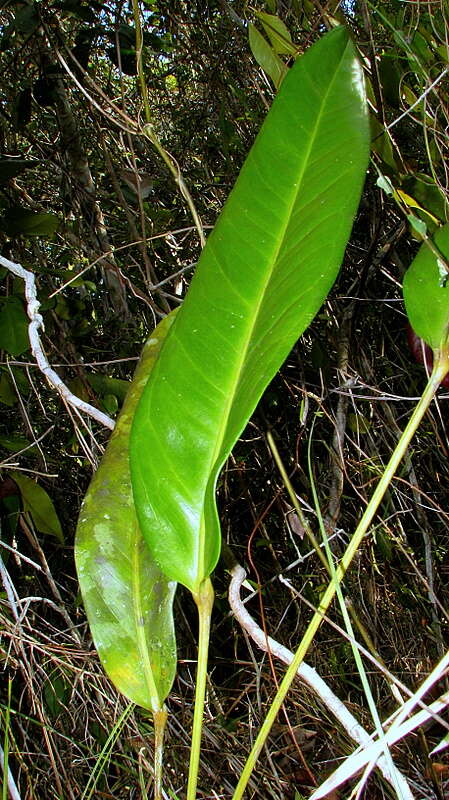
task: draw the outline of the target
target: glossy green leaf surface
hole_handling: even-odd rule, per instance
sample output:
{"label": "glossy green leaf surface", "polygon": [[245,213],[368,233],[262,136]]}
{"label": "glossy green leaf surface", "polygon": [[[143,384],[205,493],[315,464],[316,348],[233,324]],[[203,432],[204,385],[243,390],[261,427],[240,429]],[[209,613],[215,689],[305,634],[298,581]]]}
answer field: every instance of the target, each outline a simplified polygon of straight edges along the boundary
{"label": "glossy green leaf surface", "polygon": [[130,455],[134,497],[143,534],[164,573],[195,591],[215,567],[220,551],[220,531],[215,502],[215,487],[218,473],[253,411],[263,391],[322,304],[338,272],[360,196],[369,154],[369,130],[361,69],[345,30],[341,27],[323,37],[295,65],[287,75],[202,254],[192,284],[138,405],[132,430]]}
{"label": "glossy green leaf surface", "polygon": [[[414,332],[434,349],[439,349],[448,337],[449,329],[449,276],[444,263],[430,248],[428,244],[423,243],[415,258],[406,273],[403,284],[403,294],[407,315]],[[433,237],[433,241],[446,262],[449,263],[449,223],[438,229]]]}
{"label": "glossy green leaf surface", "polygon": [[75,555],[80,586],[93,638],[105,670],[118,689],[132,701],[155,712],[161,708],[173,682],[176,666],[176,650],[172,611],[175,583],[165,578],[156,565],[142,537],[134,510],[129,471],[129,434],[136,405],[159,352],[163,340],[173,321],[173,315],[169,315],[159,325],[147,341],[129,391],[100,465],[92,480],[82,507],[76,535]]}

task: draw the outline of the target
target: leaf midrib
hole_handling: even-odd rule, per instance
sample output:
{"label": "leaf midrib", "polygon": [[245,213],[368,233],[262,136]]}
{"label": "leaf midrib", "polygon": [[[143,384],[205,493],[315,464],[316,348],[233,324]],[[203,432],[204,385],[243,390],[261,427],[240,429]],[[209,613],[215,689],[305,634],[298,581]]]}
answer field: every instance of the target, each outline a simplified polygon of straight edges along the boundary
{"label": "leaf midrib", "polygon": [[160,710],[159,695],[154,678],[146,637],[146,625],[140,623],[144,621],[143,609],[141,599],[142,584],[141,575],[141,558],[139,555],[139,540],[141,536],[139,524],[136,517],[131,535],[132,541],[132,589],[133,603],[134,623],[136,634],[137,647],[142,659],[143,671],[143,678],[149,694],[152,712]]}
{"label": "leaf midrib", "polygon": [[[210,461],[209,477],[206,486],[203,501],[198,550],[198,562],[201,558],[201,574],[204,574],[205,540],[206,536],[204,514],[205,501],[209,491],[214,491],[216,479],[226,454],[222,452],[222,448],[228,426],[229,419],[235,396],[246,361],[250,343],[260,315],[260,311],[267,293],[267,288],[270,284],[289,225],[292,212],[302,187],[302,183],[310,158],[310,154],[317,137],[327,100],[341,67],[342,62],[347,52],[349,42],[347,42],[341,56],[338,66],[335,70],[322,101],[313,132],[307,150],[307,155],[303,160],[302,166],[298,180],[296,190],[292,195],[289,211],[278,239],[278,244],[271,262],[272,266],[267,272],[267,277],[257,303],[256,313],[252,315],[246,339],[241,349],[242,356],[238,360],[234,374],[236,379],[229,383],[235,390],[231,393],[227,393],[227,398],[218,431],[213,452]],[[219,457],[223,455],[223,460]]]}

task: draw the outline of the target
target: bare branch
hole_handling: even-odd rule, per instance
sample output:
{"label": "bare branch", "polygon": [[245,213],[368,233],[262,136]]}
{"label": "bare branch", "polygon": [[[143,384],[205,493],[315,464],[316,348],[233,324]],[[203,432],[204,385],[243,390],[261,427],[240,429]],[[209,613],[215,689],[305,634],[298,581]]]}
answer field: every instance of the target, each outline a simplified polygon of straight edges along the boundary
{"label": "bare branch", "polygon": [[[241,587],[246,577],[246,571],[238,564],[231,569],[232,578],[229,588],[229,602],[234,615],[241,626],[259,648],[265,652],[270,651],[271,655],[288,665],[293,661],[294,655],[291,651],[270,637],[266,637],[264,632],[251,616],[244,606],[240,594]],[[312,689],[343,726],[349,736],[362,747],[366,747],[372,744],[372,738],[313,668],[303,661],[297,671],[297,676]],[[384,756],[380,755],[377,764],[384,777],[393,787],[400,785],[402,792],[402,799],[407,800],[413,800],[413,795],[404,776],[395,768],[395,775],[393,776]]]}
{"label": "bare branch", "polygon": [[73,394],[58,375],[50,366],[43,350],[39,335],[39,329],[44,329],[44,324],[42,316],[39,311],[40,305],[36,295],[35,274],[25,269],[20,265],[0,256],[0,264],[17,276],[23,279],[25,284],[25,295],[27,303],[27,313],[30,320],[28,331],[31,350],[39,368],[49,383],[60,395],[65,402],[96,420],[100,424],[112,430],[115,425],[114,420],[101,411]]}

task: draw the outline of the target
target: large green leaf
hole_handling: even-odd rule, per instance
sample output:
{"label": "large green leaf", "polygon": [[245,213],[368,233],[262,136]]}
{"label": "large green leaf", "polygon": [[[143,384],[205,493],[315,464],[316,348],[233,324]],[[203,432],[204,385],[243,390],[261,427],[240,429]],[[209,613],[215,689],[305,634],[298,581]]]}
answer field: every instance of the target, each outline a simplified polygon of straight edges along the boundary
{"label": "large green leaf", "polygon": [[176,668],[176,654],[172,610],[175,585],[161,574],[142,538],[134,509],[130,480],[128,448],[130,428],[135,407],[160,349],[161,343],[173,320],[172,314],[161,322],[147,342],[123,407],[100,465],[91,483],[83,504],[77,529],[75,553],[80,586],[93,638],[105,670],[118,689],[132,701],[155,712],[160,709],[171,688]]}
{"label": "large green leaf", "polygon": [[220,551],[220,533],[215,501],[215,486],[219,471],[265,389],[294,344],[319,309],[338,272],[356,209],[368,161],[369,133],[362,73],[347,32],[340,27],[321,39],[295,65],[287,75],[203,253],[189,291],[142,396],[132,428],[130,456],[134,496],[142,531],[158,563],[167,575],[195,591],[215,567]]}
{"label": "large green leaf", "polygon": [[49,213],[39,213],[17,206],[8,209],[0,220],[0,228],[10,237],[20,234],[27,236],[39,236],[52,237],[60,225],[61,221],[56,215]]}
{"label": "large green leaf", "polygon": [[[410,323],[415,333],[434,349],[439,349],[449,336],[449,275],[445,266],[449,261],[449,223],[435,232],[433,240],[437,248],[435,252],[430,248],[428,243],[424,242],[406,273],[403,284],[403,291],[405,306]],[[443,259],[438,258],[438,251],[442,254]]]}

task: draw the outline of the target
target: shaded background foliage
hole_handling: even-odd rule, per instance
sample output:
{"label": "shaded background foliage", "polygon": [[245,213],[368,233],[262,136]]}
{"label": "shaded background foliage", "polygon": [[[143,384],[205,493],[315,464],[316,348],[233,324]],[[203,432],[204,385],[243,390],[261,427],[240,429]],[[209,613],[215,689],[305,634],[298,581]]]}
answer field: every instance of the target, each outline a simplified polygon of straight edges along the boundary
{"label": "shaded background foliage", "polygon": [[[448,10],[445,2],[320,3],[303,0],[261,3],[144,1],[141,6],[144,35],[143,59],[155,129],[164,147],[177,161],[205,226],[214,223],[276,90],[271,78],[291,62],[290,52],[276,52],[259,12],[278,14],[300,53],[336,18],[350,26],[365,64],[372,107],[372,162],[341,278],[314,325],[301,340],[266,393],[221,478],[219,492],[225,534],[261,588],[260,600],[270,629],[293,647],[309,615],[305,604],[276,578],[287,574],[305,599],[315,604],[326,578],[313,558],[290,570],[307,548],[264,439],[271,427],[297,490],[311,503],[306,453],[312,425],[315,475],[329,532],[344,538],[351,530],[423,384],[424,372],[408,353],[400,285],[423,232],[447,220]],[[142,104],[136,78],[134,21],[130,3],[62,1],[2,4],[0,24],[0,253],[36,273],[45,324],[44,345],[49,359],[75,393],[114,415],[121,403],[143,341],[158,319],[182,301],[199,252],[198,238],[188,210],[164,164],[144,134]],[[78,599],[72,549],[74,526],[81,499],[108,434],[67,410],[34,367],[29,350],[22,282],[2,270],[0,306],[0,444],[2,448],[2,555],[11,583],[2,598],[1,614],[6,635],[2,660],[12,680],[11,763],[25,797],[79,797],[88,783],[98,755],[123,707],[98,666]],[[385,663],[411,686],[418,682],[447,646],[447,438],[444,393],[419,434],[350,579],[352,599]],[[220,566],[216,626],[219,645],[212,650],[208,740],[214,758],[204,764],[203,786],[227,794],[235,783],[241,749],[250,742],[252,719],[258,720],[274,685],[269,665],[260,659],[255,677],[251,651],[226,616],[226,575]],[[257,797],[294,797],[324,775],[328,762],[345,754],[349,745],[309,695],[296,688],[288,708],[296,745],[280,719],[267,760],[252,784]],[[122,735],[90,796],[138,797],[138,770],[149,771],[141,746],[151,746],[151,723],[140,713],[128,715]],[[180,674],[173,698],[168,778],[175,790],[183,785],[192,702],[191,659],[196,658],[189,602],[183,595],[176,614],[182,624]],[[364,717],[363,702],[349,657],[349,645],[328,627],[321,632],[312,655],[318,668]],[[401,760],[424,797],[442,797],[441,769],[428,759],[425,743],[403,744]],[[269,60],[248,43],[247,21],[253,22],[269,49]],[[63,526],[46,529],[40,517],[50,497]],[[391,702],[381,674],[373,677],[382,711]],[[17,472],[32,479],[44,494],[17,479]],[[225,753],[220,769],[212,768],[217,753]],[[382,792],[373,782],[369,797]]]}

